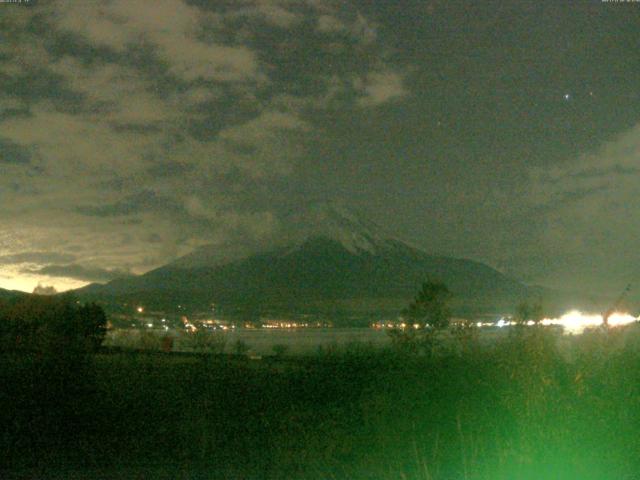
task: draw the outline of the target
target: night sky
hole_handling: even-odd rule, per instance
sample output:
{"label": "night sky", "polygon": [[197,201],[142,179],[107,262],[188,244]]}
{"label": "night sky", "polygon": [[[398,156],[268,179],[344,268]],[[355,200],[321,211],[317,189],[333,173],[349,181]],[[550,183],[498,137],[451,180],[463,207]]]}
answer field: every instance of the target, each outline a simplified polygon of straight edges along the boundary
{"label": "night sky", "polygon": [[433,253],[477,259],[526,282],[571,289],[614,291],[640,275],[640,2],[572,1],[479,1],[180,0],[42,1],[25,4],[0,3],[0,287],[31,291],[39,282],[62,290],[128,273],[143,273],[205,244],[228,245],[244,241],[258,248],[281,239],[288,212],[317,202],[334,201],[358,211],[393,234]]}

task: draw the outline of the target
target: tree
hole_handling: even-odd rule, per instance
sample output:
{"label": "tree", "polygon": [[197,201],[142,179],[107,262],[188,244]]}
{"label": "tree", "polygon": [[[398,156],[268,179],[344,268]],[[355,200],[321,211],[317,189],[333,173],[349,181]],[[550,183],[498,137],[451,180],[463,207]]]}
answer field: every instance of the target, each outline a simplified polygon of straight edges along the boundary
{"label": "tree", "polygon": [[451,314],[449,303],[452,297],[451,293],[447,286],[441,282],[429,280],[423,283],[422,287],[411,304],[402,313],[409,323],[416,324],[421,328],[431,328],[435,330],[439,330],[446,329],[449,325]]}
{"label": "tree", "polygon": [[194,333],[189,334],[191,339],[191,343],[194,350],[201,353],[205,353],[222,354],[226,346],[226,339],[224,334],[208,332],[203,330],[199,330]]}
{"label": "tree", "polygon": [[452,295],[447,286],[441,282],[428,280],[424,283],[412,303],[401,312],[408,326],[403,330],[395,329],[388,331],[394,348],[399,351],[412,354],[423,352],[432,355],[436,340],[436,333],[449,327],[451,315],[449,304]]}
{"label": "tree", "polygon": [[55,354],[78,352],[88,352],[97,350],[104,339],[106,332],[106,316],[102,308],[95,304],[80,305],[72,295],[64,294],[53,296],[27,295],[15,298],[0,307],[0,331],[3,348],[14,350],[24,350]]}
{"label": "tree", "polygon": [[526,325],[528,321],[533,321],[537,325],[544,317],[542,305],[539,300],[531,301],[526,300],[519,303],[516,308],[514,319],[517,325]]}
{"label": "tree", "polygon": [[88,347],[95,352],[101,345],[106,335],[106,329],[107,319],[104,310],[98,305],[94,303],[91,303],[80,306],[76,311],[78,332],[88,343]]}

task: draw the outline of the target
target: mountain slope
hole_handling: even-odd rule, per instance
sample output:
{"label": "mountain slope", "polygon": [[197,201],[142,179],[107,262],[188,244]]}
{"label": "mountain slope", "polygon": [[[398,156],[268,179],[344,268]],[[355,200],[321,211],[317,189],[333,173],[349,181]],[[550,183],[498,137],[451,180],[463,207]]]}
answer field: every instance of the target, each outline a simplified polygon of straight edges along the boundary
{"label": "mountain slope", "polygon": [[137,277],[115,280],[105,285],[93,285],[77,291],[81,296],[108,299],[129,299],[151,303],[167,308],[177,304],[203,306],[215,303],[231,307],[247,307],[273,311],[304,311],[315,305],[325,305],[347,300],[371,303],[375,300],[392,299],[398,306],[411,298],[425,279],[436,279],[445,282],[453,292],[460,308],[482,311],[513,304],[528,294],[528,287],[479,262],[431,255],[383,233],[373,224],[331,207],[315,210],[305,218],[304,235],[293,235],[279,246],[251,255],[235,253],[227,258],[216,246],[205,247],[172,263]]}
{"label": "mountain slope", "polygon": [[0,289],[0,299],[7,300],[5,299],[10,299],[25,295],[29,295],[26,293],[21,291],[13,290]]}

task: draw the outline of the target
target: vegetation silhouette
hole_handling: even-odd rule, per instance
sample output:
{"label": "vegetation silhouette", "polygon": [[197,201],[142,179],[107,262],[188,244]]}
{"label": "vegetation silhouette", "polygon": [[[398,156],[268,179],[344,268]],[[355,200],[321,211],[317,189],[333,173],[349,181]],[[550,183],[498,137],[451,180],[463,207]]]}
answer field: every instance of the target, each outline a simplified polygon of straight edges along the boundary
{"label": "vegetation silhouette", "polygon": [[517,305],[515,309],[514,320],[518,326],[525,326],[530,321],[537,325],[544,317],[544,312],[541,300],[539,299],[532,300],[524,300]]}
{"label": "vegetation silhouette", "polygon": [[36,352],[42,355],[65,355],[95,352],[99,349],[105,337],[107,321],[104,309],[95,303],[80,304],[73,295],[65,294],[56,296],[32,295],[22,295],[0,302],[0,344],[3,350],[8,350]]}
{"label": "vegetation silhouette", "polygon": [[431,354],[435,344],[435,339],[438,333],[448,328],[451,318],[450,302],[452,298],[452,294],[448,288],[443,282],[430,280],[423,283],[414,300],[401,313],[403,320],[403,327],[390,330],[389,334],[393,343],[398,349],[409,353],[424,352]]}
{"label": "vegetation silhouette", "polygon": [[447,286],[443,282],[437,281],[429,280],[423,283],[413,302],[402,312],[403,316],[412,324],[416,325],[420,328],[431,328],[437,330],[448,328],[451,317],[451,311],[449,305],[452,295]]}
{"label": "vegetation silhouette", "polygon": [[[48,462],[52,465],[62,457],[52,452],[63,450],[72,456],[81,450],[78,446],[86,443],[103,416],[96,408],[98,378],[93,361],[105,337],[107,321],[102,307],[94,304],[80,304],[72,295],[20,295],[0,302],[0,383],[3,387],[0,396],[0,429],[3,433],[1,449],[4,456],[0,463],[0,478],[2,463],[18,458],[27,463]],[[91,439],[92,445],[98,445],[97,439]],[[37,474],[37,478],[46,478],[46,474]]]}

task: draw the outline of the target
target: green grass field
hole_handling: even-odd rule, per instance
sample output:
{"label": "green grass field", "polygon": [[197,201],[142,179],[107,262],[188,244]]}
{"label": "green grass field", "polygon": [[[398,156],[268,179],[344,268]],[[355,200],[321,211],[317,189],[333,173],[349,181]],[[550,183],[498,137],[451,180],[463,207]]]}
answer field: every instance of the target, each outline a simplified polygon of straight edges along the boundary
{"label": "green grass field", "polygon": [[454,349],[439,349],[431,355],[415,355],[396,350],[374,351],[363,345],[306,357],[253,360],[239,356],[114,352],[85,357],[59,355],[48,357],[4,353],[0,372],[1,478],[27,478],[363,479],[431,479],[435,480],[498,479],[637,479],[640,469],[640,328],[631,326],[621,330],[590,332],[558,344],[557,333],[535,328],[510,335],[489,346],[467,338]]}

